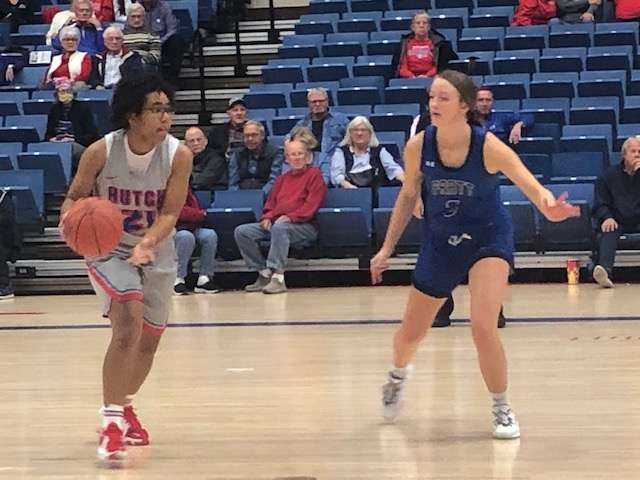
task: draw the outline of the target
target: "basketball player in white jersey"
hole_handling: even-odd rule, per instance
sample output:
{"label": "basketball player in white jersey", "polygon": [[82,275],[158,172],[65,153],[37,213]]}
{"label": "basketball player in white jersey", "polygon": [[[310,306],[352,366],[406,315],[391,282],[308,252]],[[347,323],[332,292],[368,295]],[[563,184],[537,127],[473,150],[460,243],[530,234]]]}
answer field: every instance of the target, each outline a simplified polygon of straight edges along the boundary
{"label": "basketball player in white jersey", "polygon": [[192,162],[192,153],[168,132],[171,126],[173,91],[158,75],[146,74],[121,80],[116,87],[112,104],[112,122],[115,130],[87,148],[81,159],[78,170],[62,208],[62,222],[75,201],[93,194],[108,199],[120,208],[124,219],[124,232],[119,245],[105,256],[86,259],[91,281],[97,294],[105,299],[104,314],[108,315],[112,326],[112,337],[104,359],[102,421],[97,456],[103,460],[119,460],[124,457],[125,444],[144,445],[149,444],[149,436],[138,420],[132,406],[132,399],[148,375],[162,333],[167,324],[176,268],[173,235],[177,218],[186,198]]}

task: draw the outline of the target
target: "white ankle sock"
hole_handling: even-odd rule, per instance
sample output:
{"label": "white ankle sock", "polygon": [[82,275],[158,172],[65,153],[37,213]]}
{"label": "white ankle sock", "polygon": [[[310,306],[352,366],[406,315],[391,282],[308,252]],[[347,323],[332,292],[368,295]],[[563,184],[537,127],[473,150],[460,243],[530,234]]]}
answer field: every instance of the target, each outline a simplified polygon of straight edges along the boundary
{"label": "white ankle sock", "polygon": [[209,276],[205,275],[200,275],[198,278],[197,282],[197,286],[202,286],[206,284],[210,280]]}
{"label": "white ankle sock", "polygon": [[505,391],[501,393],[492,393],[493,406],[491,407],[494,409],[498,409],[501,407],[508,406],[509,404],[507,394],[507,392]]}
{"label": "white ankle sock", "polygon": [[114,423],[122,430],[124,430],[124,419],[123,417],[124,407],[120,405],[113,404],[109,404],[104,406],[99,410],[102,416],[102,426],[103,428],[107,427],[110,423]]}
{"label": "white ankle sock", "polygon": [[284,282],[284,273],[273,273],[272,278],[273,278],[281,282]]}
{"label": "white ankle sock", "polygon": [[405,380],[409,374],[409,370],[410,370],[408,366],[404,367],[399,367],[391,366],[393,367],[389,370],[389,374],[392,379],[399,382]]}
{"label": "white ankle sock", "polygon": [[259,274],[263,277],[267,278],[271,278],[272,272],[270,269],[266,268],[259,271]]}
{"label": "white ankle sock", "polygon": [[174,283],[174,286],[182,283],[185,283],[184,278],[178,277],[177,277]]}

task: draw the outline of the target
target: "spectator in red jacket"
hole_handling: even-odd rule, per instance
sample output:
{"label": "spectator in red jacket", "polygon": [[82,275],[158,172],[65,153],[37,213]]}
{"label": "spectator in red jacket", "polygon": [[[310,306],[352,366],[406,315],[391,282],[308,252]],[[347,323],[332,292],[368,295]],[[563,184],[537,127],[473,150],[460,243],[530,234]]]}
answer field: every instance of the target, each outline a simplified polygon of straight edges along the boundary
{"label": "spectator in red jacket", "polygon": [[[241,225],[235,229],[234,236],[241,253],[247,265],[259,274],[255,282],[245,287],[245,291],[271,294],[282,293],[286,291],[284,275],[290,245],[299,246],[308,246],[317,240],[317,230],[313,220],[324,199],[327,189],[319,168],[312,166],[314,145],[296,139],[287,141],[285,147],[285,157],[290,169],[277,178],[265,204],[260,222]],[[260,241],[270,239],[268,258],[265,260],[260,247]]]}
{"label": "spectator in red jacket", "polygon": [[178,263],[177,277],[174,286],[174,294],[183,295],[187,293],[185,278],[187,276],[188,264],[197,244],[200,246],[200,264],[199,275],[194,292],[199,293],[216,293],[220,291],[213,281],[218,240],[216,232],[212,229],[203,227],[207,212],[200,205],[193,191],[189,190],[185,204],[180,213],[176,227],[175,243]]}
{"label": "spectator in red jacket", "polygon": [[615,0],[615,16],[617,20],[626,21],[636,21],[640,19],[640,0]]}
{"label": "spectator in red jacket", "polygon": [[514,15],[511,22],[511,26],[521,26],[540,25],[547,24],[550,20],[556,16],[556,4],[555,0],[520,0],[519,4],[515,11]]}

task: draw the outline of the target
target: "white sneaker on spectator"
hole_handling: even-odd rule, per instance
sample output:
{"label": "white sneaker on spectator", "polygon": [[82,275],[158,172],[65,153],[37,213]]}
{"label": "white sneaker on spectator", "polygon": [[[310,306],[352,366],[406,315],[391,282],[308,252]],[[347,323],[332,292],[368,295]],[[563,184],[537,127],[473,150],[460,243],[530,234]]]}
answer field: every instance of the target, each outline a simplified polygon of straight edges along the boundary
{"label": "white sneaker on spectator", "polygon": [[606,269],[600,265],[596,265],[593,271],[593,278],[601,287],[606,288],[613,288],[614,286],[613,282],[610,279],[608,273]]}
{"label": "white sneaker on spectator", "polygon": [[493,426],[494,426],[493,437],[497,439],[514,439],[520,437],[520,433],[519,424],[511,408],[507,405],[503,405],[493,409],[492,412],[494,417]]}

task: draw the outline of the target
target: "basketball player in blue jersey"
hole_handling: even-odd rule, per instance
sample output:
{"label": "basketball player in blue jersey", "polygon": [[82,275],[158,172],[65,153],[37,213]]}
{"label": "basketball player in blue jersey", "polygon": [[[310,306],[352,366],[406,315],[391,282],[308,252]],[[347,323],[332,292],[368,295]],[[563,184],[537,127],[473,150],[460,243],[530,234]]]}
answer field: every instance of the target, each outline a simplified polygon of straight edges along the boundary
{"label": "basketball player in blue jersey", "polygon": [[410,218],[417,199],[421,193],[426,208],[423,221],[424,239],[413,276],[413,281],[402,323],[394,337],[393,367],[383,388],[383,415],[388,420],[394,420],[400,410],[402,390],[411,367],[410,362],[420,342],[430,327],[436,313],[450,293],[468,275],[471,300],[471,324],[481,372],[487,387],[493,398],[493,437],[502,439],[517,438],[520,434],[518,422],[509,405],[507,397],[507,363],[497,329],[497,317],[506,291],[510,265],[513,261],[513,230],[510,216],[500,201],[498,172],[502,172],[515,183],[550,221],[560,221],[579,214],[578,208],[565,202],[565,194],[557,199],[527,170],[514,152],[496,137],[472,122],[477,88],[468,76],[459,72],[445,71],[437,76],[431,87],[429,101],[432,125],[408,141],[405,151],[405,182],[397,199],[383,246],[371,262],[372,283],[380,283],[383,272],[388,268],[388,260]]}
{"label": "basketball player in blue jersey", "polygon": [[161,335],[167,325],[176,267],[173,236],[175,224],[186,198],[192,162],[192,153],[168,132],[171,126],[173,92],[158,75],[148,74],[121,80],[116,87],[112,104],[112,122],[116,130],[89,146],[82,156],[78,170],[62,208],[62,220],[75,201],[93,194],[108,199],[120,208],[124,221],[124,232],[119,245],[105,256],[86,259],[91,280],[97,294],[104,299],[104,314],[108,315],[112,328],[112,337],[104,359],[102,423],[97,456],[103,460],[121,460],[124,456],[125,444],[144,445],[149,443],[148,433],[141,425],[132,407],[132,400],[149,373]]}

